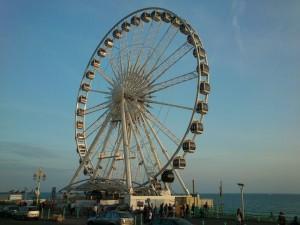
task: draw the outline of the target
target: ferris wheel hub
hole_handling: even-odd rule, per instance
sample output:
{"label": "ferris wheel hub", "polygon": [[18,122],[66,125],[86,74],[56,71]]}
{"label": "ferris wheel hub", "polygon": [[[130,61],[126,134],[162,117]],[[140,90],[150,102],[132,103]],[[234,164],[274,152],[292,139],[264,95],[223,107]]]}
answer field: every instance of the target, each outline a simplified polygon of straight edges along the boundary
{"label": "ferris wheel hub", "polygon": [[123,79],[121,83],[115,82],[111,91],[111,97],[112,103],[111,108],[113,119],[113,121],[121,121],[121,108],[120,104],[122,104],[122,100],[123,98],[130,107],[129,107],[128,111],[132,118],[133,122],[137,121],[139,117],[139,107],[143,109],[146,105],[144,99],[150,84],[150,80],[145,78],[144,74],[142,72],[135,71],[127,73],[123,76]]}

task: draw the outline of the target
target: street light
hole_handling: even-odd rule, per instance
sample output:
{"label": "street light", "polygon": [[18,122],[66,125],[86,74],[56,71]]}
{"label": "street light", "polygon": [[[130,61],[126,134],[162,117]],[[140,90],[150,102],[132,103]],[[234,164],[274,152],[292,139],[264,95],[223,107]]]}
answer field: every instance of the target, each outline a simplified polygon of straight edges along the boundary
{"label": "street light", "polygon": [[46,177],[46,175],[44,171],[40,168],[33,174],[33,178],[36,182],[35,187],[36,185],[35,190],[36,200],[36,204],[39,205],[40,188],[40,184],[42,180],[45,181]]}
{"label": "street light", "polygon": [[243,218],[245,218],[245,214],[244,203],[244,194],[243,190],[245,185],[242,183],[238,183],[236,184],[240,187],[241,193],[241,209],[243,216]]}

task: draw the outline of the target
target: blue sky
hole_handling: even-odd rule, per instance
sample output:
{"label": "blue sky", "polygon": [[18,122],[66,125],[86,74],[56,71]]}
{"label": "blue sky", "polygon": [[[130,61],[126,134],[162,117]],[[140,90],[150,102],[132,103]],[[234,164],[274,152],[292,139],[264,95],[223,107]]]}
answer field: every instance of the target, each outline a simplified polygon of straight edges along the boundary
{"label": "blue sky", "polygon": [[184,173],[186,182],[190,185],[192,176],[196,179],[197,190],[201,192],[217,192],[219,180],[223,180],[224,192],[238,192],[237,182],[245,182],[247,192],[282,193],[299,193],[300,187],[299,165],[300,151],[300,88],[300,66],[299,62],[300,48],[300,1],[295,1],[181,1],[66,1],[32,1],[0,0],[0,82],[1,86],[0,105],[0,174],[1,180],[0,191],[33,186],[32,175],[39,166],[43,167],[49,176],[43,185],[45,191],[49,191],[52,186],[61,187],[67,183],[78,163],[76,154],[73,128],[76,97],[82,74],[91,55],[100,40],[117,21],[134,10],[150,6],[157,6],[169,9],[188,20],[199,33],[206,49],[211,70],[212,93],[209,98],[210,111],[205,119],[206,131],[198,144],[202,148],[189,162],[189,166]]}

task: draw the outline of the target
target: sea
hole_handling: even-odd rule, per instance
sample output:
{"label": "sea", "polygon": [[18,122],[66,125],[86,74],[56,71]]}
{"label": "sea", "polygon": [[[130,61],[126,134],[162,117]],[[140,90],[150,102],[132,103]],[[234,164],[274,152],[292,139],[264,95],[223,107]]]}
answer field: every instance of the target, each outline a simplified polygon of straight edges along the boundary
{"label": "sea", "polygon": [[[294,216],[300,217],[300,194],[244,194],[245,210],[245,214],[261,215],[265,215],[265,216],[273,214],[276,218],[280,212],[284,212],[286,216],[291,218]],[[225,213],[235,213],[237,209],[241,207],[241,198],[240,194],[223,194],[221,198],[219,194],[200,194],[200,198],[208,198],[214,200],[214,205],[217,206],[223,204],[223,209]]]}

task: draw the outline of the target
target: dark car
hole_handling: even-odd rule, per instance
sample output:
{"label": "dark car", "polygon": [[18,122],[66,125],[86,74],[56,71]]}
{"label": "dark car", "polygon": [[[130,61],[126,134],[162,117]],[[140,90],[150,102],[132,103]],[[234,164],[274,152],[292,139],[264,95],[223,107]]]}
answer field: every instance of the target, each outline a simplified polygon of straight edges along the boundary
{"label": "dark car", "polygon": [[20,207],[18,211],[14,213],[14,218],[19,219],[38,219],[40,215],[40,213],[37,207],[35,206],[23,206],[21,207]]}
{"label": "dark car", "polygon": [[1,211],[0,215],[4,217],[11,217],[17,212],[18,208],[18,206],[14,205],[10,205],[3,207],[3,209]]}
{"label": "dark car", "polygon": [[107,211],[97,216],[89,218],[87,222],[88,225],[94,225],[98,224],[105,225],[134,225],[134,219],[131,213],[122,211]]}
{"label": "dark car", "polygon": [[185,219],[181,218],[157,218],[159,219],[154,219],[151,224],[152,225],[193,225],[192,223]]}

